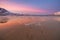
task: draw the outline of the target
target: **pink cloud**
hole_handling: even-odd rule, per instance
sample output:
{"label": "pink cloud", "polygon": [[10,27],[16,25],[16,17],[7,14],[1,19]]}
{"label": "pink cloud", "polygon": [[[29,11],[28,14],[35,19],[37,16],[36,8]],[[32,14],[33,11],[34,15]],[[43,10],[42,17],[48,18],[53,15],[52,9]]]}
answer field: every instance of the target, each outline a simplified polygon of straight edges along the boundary
{"label": "pink cloud", "polygon": [[48,12],[46,10],[34,8],[30,6],[22,4],[12,3],[13,2],[8,2],[5,0],[5,2],[2,2],[0,5],[0,7],[7,9],[11,11],[15,11],[26,12],[40,12],[38,13],[44,12]]}

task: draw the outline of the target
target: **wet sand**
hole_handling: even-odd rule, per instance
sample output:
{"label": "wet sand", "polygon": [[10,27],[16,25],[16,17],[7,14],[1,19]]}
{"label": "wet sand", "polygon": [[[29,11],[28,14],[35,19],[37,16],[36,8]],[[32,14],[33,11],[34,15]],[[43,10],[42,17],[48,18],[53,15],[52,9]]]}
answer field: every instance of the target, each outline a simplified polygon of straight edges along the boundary
{"label": "wet sand", "polygon": [[60,30],[59,32],[60,28],[60,19],[59,21],[60,17],[8,17],[9,19],[7,23],[0,23],[0,40],[60,40],[59,36],[60,38]]}

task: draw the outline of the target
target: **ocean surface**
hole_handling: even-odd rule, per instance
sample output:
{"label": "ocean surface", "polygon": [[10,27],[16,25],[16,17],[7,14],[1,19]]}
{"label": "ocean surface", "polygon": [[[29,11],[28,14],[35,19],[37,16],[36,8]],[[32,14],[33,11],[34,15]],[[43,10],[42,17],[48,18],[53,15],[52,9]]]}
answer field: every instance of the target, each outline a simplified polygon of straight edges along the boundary
{"label": "ocean surface", "polygon": [[[0,16],[0,40],[60,40],[60,17],[58,16]],[[7,22],[4,22],[5,20]],[[1,22],[2,20],[3,22]]]}

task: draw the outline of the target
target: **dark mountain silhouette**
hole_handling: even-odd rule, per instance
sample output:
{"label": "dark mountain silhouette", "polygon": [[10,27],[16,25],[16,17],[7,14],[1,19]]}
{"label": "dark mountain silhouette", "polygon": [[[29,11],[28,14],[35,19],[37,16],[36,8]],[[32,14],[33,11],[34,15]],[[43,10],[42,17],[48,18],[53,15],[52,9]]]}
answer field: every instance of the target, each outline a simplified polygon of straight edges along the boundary
{"label": "dark mountain silhouette", "polygon": [[30,14],[26,14],[14,13],[7,10],[3,8],[0,8],[0,16],[9,16],[7,15],[16,16],[60,16],[60,15],[48,14],[44,15],[40,15]]}
{"label": "dark mountain silhouette", "polygon": [[2,16],[7,15],[8,11],[3,8],[0,8],[0,16]]}
{"label": "dark mountain silhouette", "polygon": [[0,13],[2,13],[9,12],[3,8],[0,8]]}
{"label": "dark mountain silhouette", "polygon": [[0,16],[4,16],[11,15],[19,16],[21,14],[13,13],[3,8],[0,8]]}

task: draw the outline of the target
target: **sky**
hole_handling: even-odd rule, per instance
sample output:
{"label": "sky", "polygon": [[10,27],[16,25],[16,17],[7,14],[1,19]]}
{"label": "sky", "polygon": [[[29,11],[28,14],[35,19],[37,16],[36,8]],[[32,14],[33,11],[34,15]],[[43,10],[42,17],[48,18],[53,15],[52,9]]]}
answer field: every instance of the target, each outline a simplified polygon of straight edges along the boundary
{"label": "sky", "polygon": [[34,14],[52,14],[56,12],[59,12],[60,10],[60,0],[0,0],[0,7],[1,7],[13,12],[21,12],[31,14],[29,13]]}

